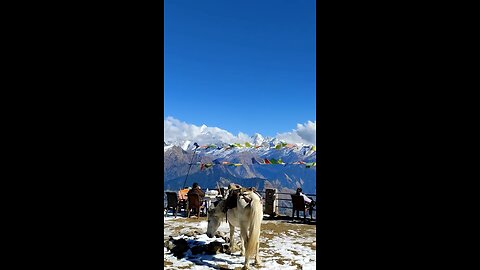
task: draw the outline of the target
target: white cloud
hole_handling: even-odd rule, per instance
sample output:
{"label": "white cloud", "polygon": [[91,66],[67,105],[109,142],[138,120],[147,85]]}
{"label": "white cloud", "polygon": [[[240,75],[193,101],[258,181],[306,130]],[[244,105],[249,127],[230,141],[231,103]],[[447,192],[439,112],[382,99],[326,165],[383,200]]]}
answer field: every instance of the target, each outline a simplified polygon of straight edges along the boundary
{"label": "white cloud", "polygon": [[275,137],[288,143],[297,143],[312,144],[316,145],[316,121],[312,122],[313,121],[308,121],[307,123],[303,124],[297,124],[297,128],[292,130],[292,132],[279,133]]}
{"label": "white cloud", "polygon": [[198,126],[186,123],[172,117],[167,117],[164,121],[164,137],[166,142],[178,142],[188,140],[194,142],[196,142],[201,145],[215,143],[213,144],[224,143],[238,143],[251,142],[252,140],[248,135],[241,132],[236,136],[225,130],[215,127],[207,127],[206,125]]}
{"label": "white cloud", "polygon": [[[192,142],[196,142],[201,145],[209,144],[230,143],[243,143],[248,142],[253,143],[253,139],[247,134],[240,132],[236,136],[225,130],[215,127],[207,127],[206,125],[198,126],[184,122],[169,116],[164,121],[164,138],[167,143],[171,143],[180,142],[188,140]],[[295,143],[316,144],[316,121],[314,122],[309,121],[304,124],[297,124],[297,128],[292,130],[292,132],[280,133],[275,137],[288,143]]]}

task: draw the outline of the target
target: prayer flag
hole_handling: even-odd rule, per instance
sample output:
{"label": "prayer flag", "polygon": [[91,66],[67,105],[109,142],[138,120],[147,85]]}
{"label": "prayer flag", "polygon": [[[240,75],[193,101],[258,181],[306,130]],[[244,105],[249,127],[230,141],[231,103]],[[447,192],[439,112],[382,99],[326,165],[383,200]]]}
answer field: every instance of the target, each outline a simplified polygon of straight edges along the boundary
{"label": "prayer flag", "polygon": [[270,163],[273,164],[279,164],[277,160],[275,158],[271,158],[273,159],[270,159]]}
{"label": "prayer flag", "polygon": [[305,164],[307,169],[308,168],[309,168],[313,166],[316,166],[316,162],[310,162],[312,163],[307,163]]}
{"label": "prayer flag", "polygon": [[262,164],[259,162],[254,158],[252,158],[252,164]]}

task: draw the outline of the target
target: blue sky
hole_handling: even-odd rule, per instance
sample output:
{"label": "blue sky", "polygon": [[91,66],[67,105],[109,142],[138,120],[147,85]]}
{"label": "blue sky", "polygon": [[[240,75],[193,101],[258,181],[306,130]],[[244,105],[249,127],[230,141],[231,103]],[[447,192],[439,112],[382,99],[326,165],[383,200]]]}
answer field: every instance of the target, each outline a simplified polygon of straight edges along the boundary
{"label": "blue sky", "polygon": [[251,135],[257,132],[267,136],[274,136],[278,133],[289,131],[308,121],[316,121],[316,48],[315,1],[311,0],[288,1],[284,0],[233,1],[209,0],[165,0],[164,42],[164,117],[170,116],[190,124],[222,128],[234,134],[241,132]]}

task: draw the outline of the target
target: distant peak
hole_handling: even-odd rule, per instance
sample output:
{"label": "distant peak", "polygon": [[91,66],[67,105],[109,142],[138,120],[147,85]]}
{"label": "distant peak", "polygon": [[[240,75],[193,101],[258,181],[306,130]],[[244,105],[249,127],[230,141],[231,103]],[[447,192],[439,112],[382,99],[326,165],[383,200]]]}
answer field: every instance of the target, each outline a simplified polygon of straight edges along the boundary
{"label": "distant peak", "polygon": [[264,141],[264,139],[262,135],[258,133],[255,133],[251,138],[253,139],[253,143],[256,145],[261,145]]}

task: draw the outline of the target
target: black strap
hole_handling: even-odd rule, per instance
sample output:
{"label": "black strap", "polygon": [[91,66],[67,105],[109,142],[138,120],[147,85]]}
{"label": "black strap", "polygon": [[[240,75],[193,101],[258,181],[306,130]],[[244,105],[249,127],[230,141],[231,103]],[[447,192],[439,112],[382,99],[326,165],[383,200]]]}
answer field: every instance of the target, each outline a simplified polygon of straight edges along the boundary
{"label": "black strap", "polygon": [[245,194],[241,194],[246,202],[248,203],[246,204],[250,204],[252,200],[251,198],[246,197],[246,195]]}

